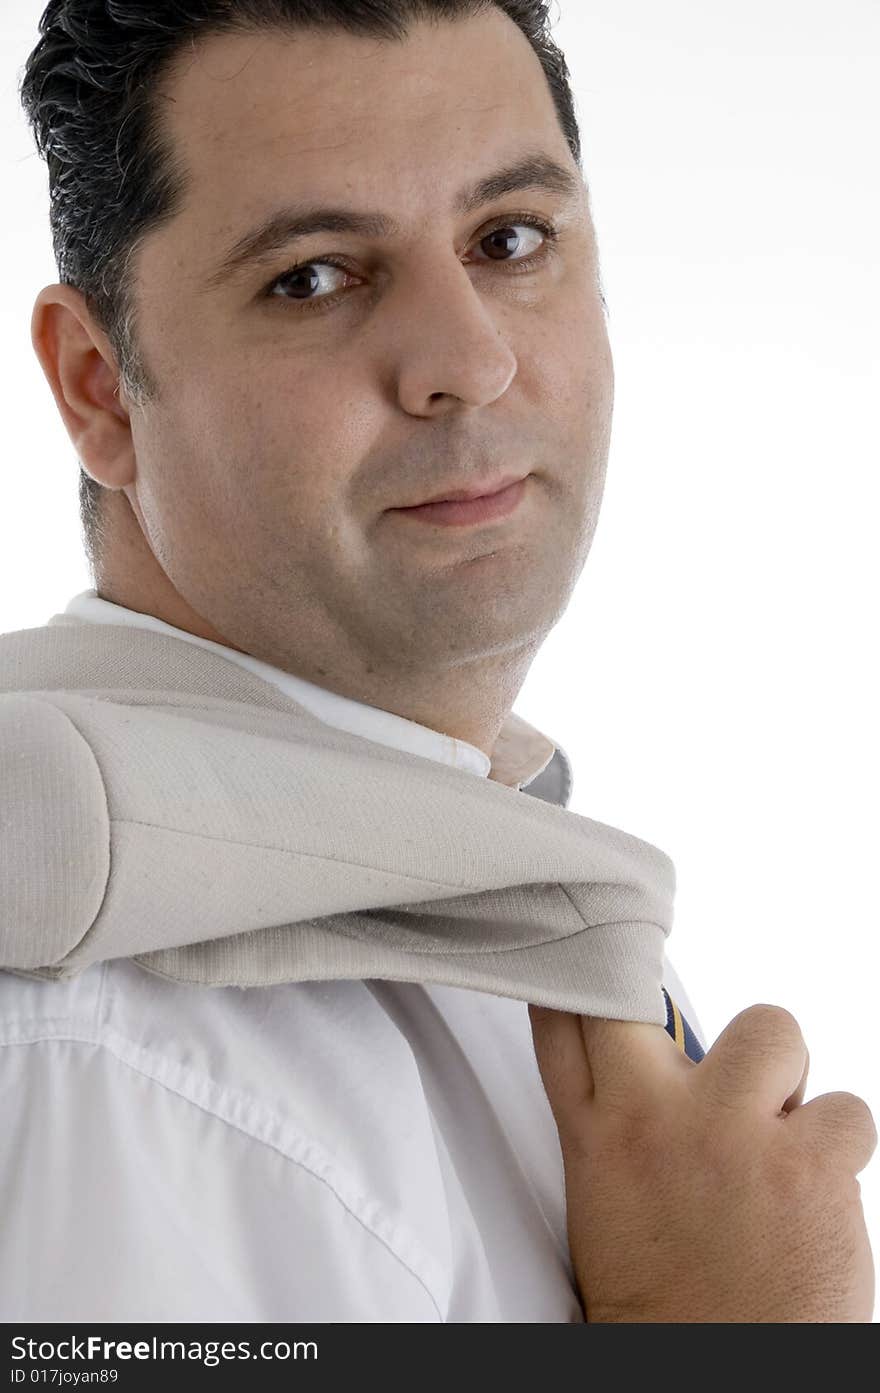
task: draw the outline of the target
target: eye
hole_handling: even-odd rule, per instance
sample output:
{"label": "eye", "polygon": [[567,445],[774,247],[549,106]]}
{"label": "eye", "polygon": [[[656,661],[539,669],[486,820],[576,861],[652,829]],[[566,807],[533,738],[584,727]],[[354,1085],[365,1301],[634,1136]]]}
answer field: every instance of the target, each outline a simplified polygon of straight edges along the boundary
{"label": "eye", "polygon": [[[519,273],[531,270],[550,256],[559,234],[556,226],[547,220],[530,215],[516,215],[497,223],[479,237],[478,244],[491,243],[492,251],[486,264],[510,265],[513,271]],[[344,292],[340,290],[316,298],[314,292],[320,291],[322,278],[321,271],[326,267],[350,276],[345,260],[332,256],[321,256],[291,267],[272,280],[263,293],[265,299],[279,299],[287,306],[293,304],[300,310],[322,309],[337,302]],[[523,241],[517,230],[524,227],[543,235],[544,245],[538,252],[513,260],[504,257],[503,252],[518,249],[518,243]],[[293,296],[274,293],[281,287],[293,289]]]}

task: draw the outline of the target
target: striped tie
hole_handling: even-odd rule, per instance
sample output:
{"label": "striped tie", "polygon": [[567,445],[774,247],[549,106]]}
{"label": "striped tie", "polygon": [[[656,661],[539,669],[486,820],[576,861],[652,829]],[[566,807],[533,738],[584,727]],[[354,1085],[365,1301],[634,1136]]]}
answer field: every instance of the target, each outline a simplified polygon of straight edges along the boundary
{"label": "striped tie", "polygon": [[698,1062],[704,1057],[704,1050],[686,1019],[667,991],[662,987],[667,1010],[666,1030],[688,1058]]}

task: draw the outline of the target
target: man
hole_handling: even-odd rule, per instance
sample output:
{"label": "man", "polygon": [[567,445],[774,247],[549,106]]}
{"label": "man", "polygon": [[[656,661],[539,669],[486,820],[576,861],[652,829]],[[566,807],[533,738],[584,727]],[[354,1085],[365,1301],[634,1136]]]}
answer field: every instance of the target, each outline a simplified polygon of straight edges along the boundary
{"label": "man", "polygon": [[[602,495],[612,419],[613,376],[587,192],[573,153],[563,71],[540,55],[503,5],[388,9],[387,25],[296,27],[293,5],[265,4],[265,25],[224,28],[212,3],[196,33],[191,5],[151,4],[148,18],[112,18],[93,0],[49,4],[24,91],[47,153],[92,187],[91,222],[57,188],[52,215],[65,278],[37,295],[32,341],[85,472],[84,497],[96,584],[64,612],[77,622],[142,627],[229,657],[286,691],[324,722],[566,805],[571,786],[564,753],[511,712],[541,642],[564,611],[591,546]],[[0,978],[8,1126],[1,1167],[7,1218],[0,1284],[4,1320],[582,1321],[584,1315],[568,1248],[560,1142],[536,1064],[525,1004],[488,993],[400,981],[289,982],[241,992],[165,981],[116,956],[63,983]],[[692,1008],[668,963],[665,978],[678,1040],[700,1059]],[[48,113],[39,106],[78,57],[80,86]],[[422,506],[465,491],[482,502]],[[109,196],[107,152],[114,156],[118,199]]]}

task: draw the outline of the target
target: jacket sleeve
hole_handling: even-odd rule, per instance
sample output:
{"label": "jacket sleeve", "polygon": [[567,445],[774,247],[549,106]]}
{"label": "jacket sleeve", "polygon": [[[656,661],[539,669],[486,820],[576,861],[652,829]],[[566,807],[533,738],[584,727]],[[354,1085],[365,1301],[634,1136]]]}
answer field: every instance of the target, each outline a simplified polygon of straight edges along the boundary
{"label": "jacket sleeve", "polygon": [[25,1022],[16,1042],[0,1044],[0,1195],[0,1322],[436,1322],[444,1319],[435,1298],[414,1270],[346,1208],[333,1189],[314,1172],[121,1060],[106,1045],[48,1031],[29,1038]]}

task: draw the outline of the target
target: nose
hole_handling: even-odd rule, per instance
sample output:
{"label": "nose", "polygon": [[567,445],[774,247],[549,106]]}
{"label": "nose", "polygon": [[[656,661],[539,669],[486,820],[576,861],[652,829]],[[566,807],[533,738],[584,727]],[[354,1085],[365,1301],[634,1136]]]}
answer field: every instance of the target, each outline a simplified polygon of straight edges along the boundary
{"label": "nose", "polygon": [[449,402],[476,407],[489,405],[503,395],[513,381],[518,362],[491,302],[481,295],[462,263],[453,257],[451,265],[438,274],[435,263],[430,285],[423,276],[418,283],[398,286],[396,303],[387,305],[393,336],[393,351],[396,368],[398,399],[409,414],[426,415],[449,409]]}

